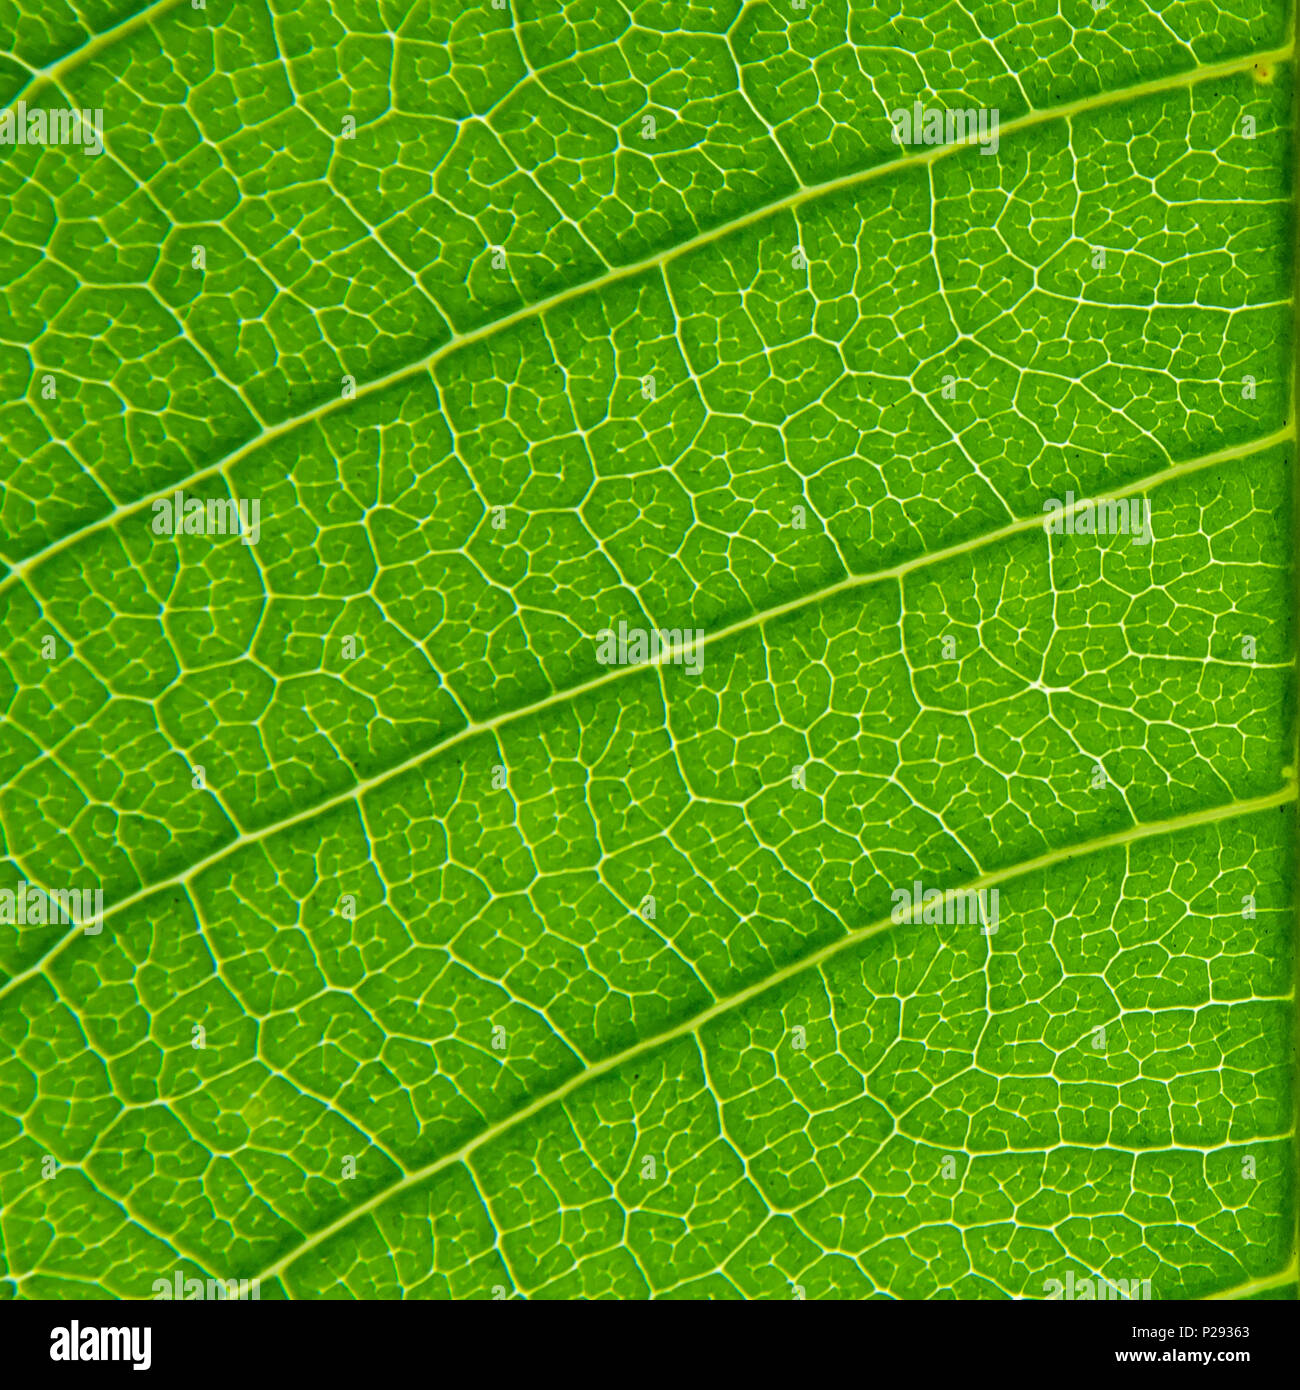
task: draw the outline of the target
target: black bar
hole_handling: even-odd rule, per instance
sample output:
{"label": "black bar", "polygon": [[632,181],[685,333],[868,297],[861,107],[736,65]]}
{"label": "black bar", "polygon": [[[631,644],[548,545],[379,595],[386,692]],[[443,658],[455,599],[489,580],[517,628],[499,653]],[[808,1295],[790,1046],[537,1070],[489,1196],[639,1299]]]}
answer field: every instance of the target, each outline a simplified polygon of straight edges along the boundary
{"label": "black bar", "polygon": [[[550,1361],[557,1376],[577,1383],[651,1373],[657,1354],[674,1367],[706,1371],[713,1360],[730,1384],[749,1371],[768,1383],[779,1373],[853,1386],[916,1373],[922,1385],[945,1373],[1014,1385],[1032,1379],[1048,1386],[1107,1373],[1118,1387],[1173,1370],[1194,1382],[1210,1370],[1216,1384],[1245,1384],[1264,1374],[1280,1384],[1294,1379],[1297,1310],[1284,1289],[1280,1297],[1234,1302],[867,1301],[861,1304],[788,1302],[748,1312],[680,1303],[639,1310],[633,1305],[535,1311],[482,1303],[161,1301],[0,1304],[6,1380],[14,1386],[125,1374],[135,1384],[152,1375],[171,1385],[178,1375],[290,1376],[321,1372],[327,1385],[404,1366],[423,1366],[431,1384],[474,1368],[498,1381],[514,1367],[534,1375]],[[69,1350],[74,1321],[82,1348],[123,1352],[117,1361],[54,1359],[52,1352]],[[101,1337],[103,1328],[132,1330],[137,1338]],[[144,1358],[146,1328],[148,1367],[136,1370],[130,1357]],[[608,1349],[601,1335],[619,1338]]]}

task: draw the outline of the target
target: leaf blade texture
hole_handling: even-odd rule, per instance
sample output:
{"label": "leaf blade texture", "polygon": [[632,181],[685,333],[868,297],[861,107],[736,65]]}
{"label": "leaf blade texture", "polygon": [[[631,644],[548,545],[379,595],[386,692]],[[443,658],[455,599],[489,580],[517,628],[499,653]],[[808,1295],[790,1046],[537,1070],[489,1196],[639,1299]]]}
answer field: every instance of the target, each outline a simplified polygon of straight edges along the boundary
{"label": "leaf blade texture", "polygon": [[[1037,1298],[1051,1279],[1150,1280],[1156,1297],[1292,1296],[1296,1285],[1294,1087],[1293,73],[1291,16],[1277,6],[992,6],[840,4],[303,3],[48,7],[4,1],[3,108],[104,110],[104,152],[33,142],[3,147],[0,639],[3,882],[104,892],[103,930],[0,920],[0,1284],[7,1296],[147,1298],[160,1277],[260,1278],[267,1297]],[[178,492],[205,505],[257,499],[261,535],[160,534],[153,523]],[[897,144],[891,113],[997,110],[998,143]],[[676,660],[601,661],[604,632],[677,633]],[[1080,518],[1147,516],[1149,534],[1098,534]]]}

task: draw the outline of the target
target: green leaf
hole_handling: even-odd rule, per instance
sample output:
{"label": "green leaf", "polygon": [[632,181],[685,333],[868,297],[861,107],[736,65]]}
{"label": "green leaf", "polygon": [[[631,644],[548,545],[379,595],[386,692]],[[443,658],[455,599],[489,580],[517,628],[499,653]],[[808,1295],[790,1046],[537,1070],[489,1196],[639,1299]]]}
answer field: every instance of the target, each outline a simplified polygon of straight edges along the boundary
{"label": "green leaf", "polygon": [[[6,1297],[144,1297],[182,1277],[260,1279],[268,1297],[1044,1298],[1053,1279],[1150,1280],[1151,1297],[1295,1297],[1295,775],[1292,338],[1295,127],[1290,17],[1273,4],[1000,3],[969,12],[931,0],[601,4],[479,0],[1,4],[3,111],[103,110],[103,152],[47,141],[3,146],[0,383],[0,835],[0,1281]],[[996,109],[997,141],[899,145],[894,114]],[[261,509],[245,535],[162,531],[178,490],[210,521],[233,499]],[[101,929],[16,916],[68,888],[103,892]],[[663,661],[617,634],[674,633]]]}

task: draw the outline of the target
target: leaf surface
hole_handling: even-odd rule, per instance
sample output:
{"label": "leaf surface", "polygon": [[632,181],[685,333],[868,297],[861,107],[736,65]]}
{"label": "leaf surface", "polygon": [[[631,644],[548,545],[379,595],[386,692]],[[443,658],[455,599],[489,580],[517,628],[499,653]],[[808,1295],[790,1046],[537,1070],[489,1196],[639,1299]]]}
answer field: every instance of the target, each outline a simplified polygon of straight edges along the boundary
{"label": "leaf surface", "polygon": [[[1290,20],[1276,5],[996,4],[972,13],[936,0],[622,5],[370,0],[48,5],[3,0],[0,100],[105,111],[105,150],[10,145],[0,163],[0,554],[1,882],[103,888],[103,931],[0,922],[0,1287],[11,1297],[143,1297],[172,1273],[263,1280],[267,1297],[1041,1297],[1050,1278],[1151,1279],[1156,1298],[1295,1295],[1293,336],[1294,120]],[[151,522],[173,494],[260,500],[261,538],[157,533]],[[997,108],[999,147],[894,144],[891,111]],[[701,663],[601,662],[604,631],[701,632]],[[1150,538],[1047,531],[1045,508],[1149,507]],[[996,930],[949,919],[957,890],[997,896]],[[943,913],[896,906],[915,886],[948,894]]]}

